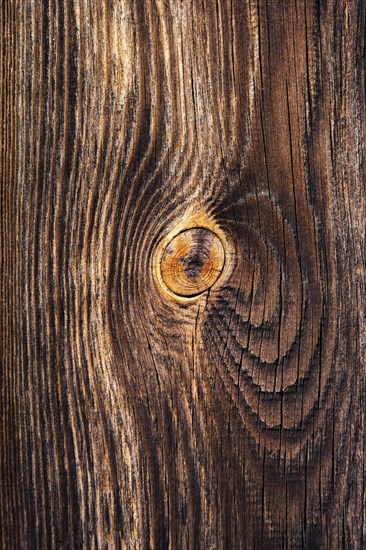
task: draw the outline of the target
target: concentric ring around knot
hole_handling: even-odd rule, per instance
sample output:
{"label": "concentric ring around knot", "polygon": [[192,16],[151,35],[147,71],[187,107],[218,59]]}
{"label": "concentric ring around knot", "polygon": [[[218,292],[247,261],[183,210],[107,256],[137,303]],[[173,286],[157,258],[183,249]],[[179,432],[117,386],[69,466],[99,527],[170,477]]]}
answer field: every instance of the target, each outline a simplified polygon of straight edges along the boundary
{"label": "concentric ring around knot", "polygon": [[178,296],[189,297],[201,294],[210,288],[216,281],[222,272],[225,261],[225,254],[224,247],[219,237],[212,231],[203,227],[195,227],[183,231],[174,237],[168,244],[164,250],[161,260],[161,274],[164,282],[169,289]]}

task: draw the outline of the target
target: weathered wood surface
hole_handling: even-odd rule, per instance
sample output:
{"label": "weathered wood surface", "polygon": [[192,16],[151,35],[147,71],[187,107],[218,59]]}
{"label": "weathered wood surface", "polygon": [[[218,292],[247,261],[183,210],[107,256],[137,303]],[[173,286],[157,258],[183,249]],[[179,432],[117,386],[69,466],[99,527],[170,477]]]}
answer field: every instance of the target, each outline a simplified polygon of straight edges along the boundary
{"label": "weathered wood surface", "polygon": [[2,548],[366,548],[365,479],[365,273],[365,8],[364,0],[295,1],[207,0],[2,0],[1,5],[1,341],[1,539]]}

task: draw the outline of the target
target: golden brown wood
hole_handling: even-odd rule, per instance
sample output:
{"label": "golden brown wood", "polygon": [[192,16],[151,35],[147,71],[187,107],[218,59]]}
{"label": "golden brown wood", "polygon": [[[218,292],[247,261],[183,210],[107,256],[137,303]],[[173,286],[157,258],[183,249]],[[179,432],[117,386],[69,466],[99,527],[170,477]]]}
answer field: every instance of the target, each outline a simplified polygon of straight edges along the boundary
{"label": "golden brown wood", "polygon": [[225,262],[225,253],[223,244],[218,236],[209,229],[202,227],[197,227],[184,230],[179,233],[168,243],[163,252],[160,264],[162,282],[164,282],[168,289],[179,296],[190,297],[198,295],[212,287],[222,272]]}
{"label": "golden brown wood", "polygon": [[236,548],[366,548],[365,478],[366,344],[365,32],[366,4],[363,0],[216,0],[2,0],[0,9],[1,333],[0,545],[3,549],[84,548]]}

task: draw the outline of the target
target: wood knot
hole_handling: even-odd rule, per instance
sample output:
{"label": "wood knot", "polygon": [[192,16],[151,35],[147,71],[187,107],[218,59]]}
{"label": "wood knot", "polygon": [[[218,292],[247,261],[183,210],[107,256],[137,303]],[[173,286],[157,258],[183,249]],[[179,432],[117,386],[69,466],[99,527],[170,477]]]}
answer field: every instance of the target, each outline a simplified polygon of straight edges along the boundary
{"label": "wood knot", "polygon": [[163,253],[161,261],[161,271],[162,277],[167,287],[177,295],[181,296],[190,297],[201,294],[212,286],[216,281],[220,275],[223,269],[225,261],[225,254],[223,245],[220,239],[215,233],[208,229],[201,227],[188,229],[183,231],[173,238],[166,247]]}

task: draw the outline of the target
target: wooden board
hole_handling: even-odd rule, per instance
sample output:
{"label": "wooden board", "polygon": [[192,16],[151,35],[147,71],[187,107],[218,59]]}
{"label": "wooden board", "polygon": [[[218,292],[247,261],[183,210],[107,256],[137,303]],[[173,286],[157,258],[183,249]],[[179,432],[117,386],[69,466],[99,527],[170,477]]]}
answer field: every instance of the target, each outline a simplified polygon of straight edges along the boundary
{"label": "wooden board", "polygon": [[366,548],[365,482],[366,204],[365,169],[365,1],[166,0],[3,0],[0,7],[1,197],[1,470],[0,515],[2,548],[212,548]]}

